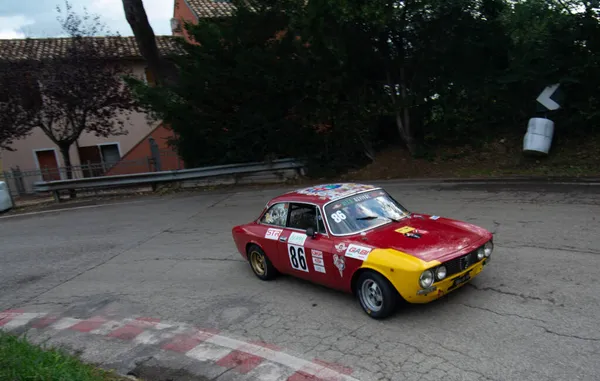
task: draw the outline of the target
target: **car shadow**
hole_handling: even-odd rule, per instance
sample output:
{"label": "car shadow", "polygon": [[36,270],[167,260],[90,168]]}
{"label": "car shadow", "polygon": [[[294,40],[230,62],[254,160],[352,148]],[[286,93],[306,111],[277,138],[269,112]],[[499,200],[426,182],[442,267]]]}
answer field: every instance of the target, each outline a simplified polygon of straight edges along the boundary
{"label": "car shadow", "polygon": [[[459,288],[431,302],[424,304],[410,303],[403,301],[398,305],[395,312],[390,316],[382,321],[388,322],[415,317],[422,318],[424,314],[439,314],[440,308],[447,308],[448,305],[459,306],[458,300],[464,300],[466,295],[472,294],[475,290],[469,285],[472,281],[465,284]],[[371,319],[363,311],[354,295],[300,278],[285,274],[280,274],[274,281],[284,288],[288,288],[296,290],[303,289],[311,296],[317,295],[323,299],[323,303],[328,304],[335,299],[339,302],[344,301],[349,309],[355,309],[367,319]],[[308,301],[313,298],[307,298],[307,303]]]}

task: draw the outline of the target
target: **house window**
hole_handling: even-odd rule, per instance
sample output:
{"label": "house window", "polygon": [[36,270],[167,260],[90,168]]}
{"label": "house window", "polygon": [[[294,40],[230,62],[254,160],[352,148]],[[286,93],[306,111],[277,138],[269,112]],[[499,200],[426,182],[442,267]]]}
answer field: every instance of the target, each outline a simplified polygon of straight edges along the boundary
{"label": "house window", "polygon": [[103,161],[108,169],[118,162],[121,158],[120,151],[118,144],[114,143],[105,144],[99,145],[100,153]]}

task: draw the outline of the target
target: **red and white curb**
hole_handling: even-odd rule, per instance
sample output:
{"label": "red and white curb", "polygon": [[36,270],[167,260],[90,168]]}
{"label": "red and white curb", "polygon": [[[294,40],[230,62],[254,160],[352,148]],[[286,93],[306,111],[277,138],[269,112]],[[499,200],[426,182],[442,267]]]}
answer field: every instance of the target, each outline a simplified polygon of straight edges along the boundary
{"label": "red and white curb", "polygon": [[158,319],[141,317],[118,320],[112,320],[99,316],[83,319],[57,316],[46,313],[34,313],[21,310],[9,310],[0,313],[0,330],[11,331],[19,328],[36,329],[46,329],[58,331],[74,331],[87,334],[98,335],[113,339],[130,341],[142,345],[158,345],[161,350],[179,353],[195,360],[205,362],[212,362],[220,366],[233,369],[241,374],[255,373],[262,380],[274,380],[301,381],[305,380],[322,381],[359,381],[352,377],[353,369],[316,359],[309,361],[284,352],[278,347],[264,343],[249,342],[221,335],[219,331],[199,329],[188,324],[162,321]]}

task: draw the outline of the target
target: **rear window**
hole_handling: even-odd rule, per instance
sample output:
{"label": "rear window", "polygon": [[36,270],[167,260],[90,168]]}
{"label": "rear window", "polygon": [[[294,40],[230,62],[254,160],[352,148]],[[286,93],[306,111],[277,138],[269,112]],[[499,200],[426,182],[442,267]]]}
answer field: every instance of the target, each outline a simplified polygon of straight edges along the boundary
{"label": "rear window", "polygon": [[329,204],[325,208],[326,217],[332,234],[337,235],[342,235],[356,233],[387,224],[395,220],[403,219],[409,215],[409,211],[402,206],[387,193],[383,190],[376,190],[347,197]]}

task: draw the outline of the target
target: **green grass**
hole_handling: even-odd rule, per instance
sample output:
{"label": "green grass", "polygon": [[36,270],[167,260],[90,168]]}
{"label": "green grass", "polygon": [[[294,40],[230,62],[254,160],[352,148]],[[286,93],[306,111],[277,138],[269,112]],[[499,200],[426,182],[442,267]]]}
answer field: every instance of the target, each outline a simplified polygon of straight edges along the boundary
{"label": "green grass", "polygon": [[61,350],[40,347],[32,344],[21,338],[0,331],[0,381],[123,381],[127,379],[87,364]]}

